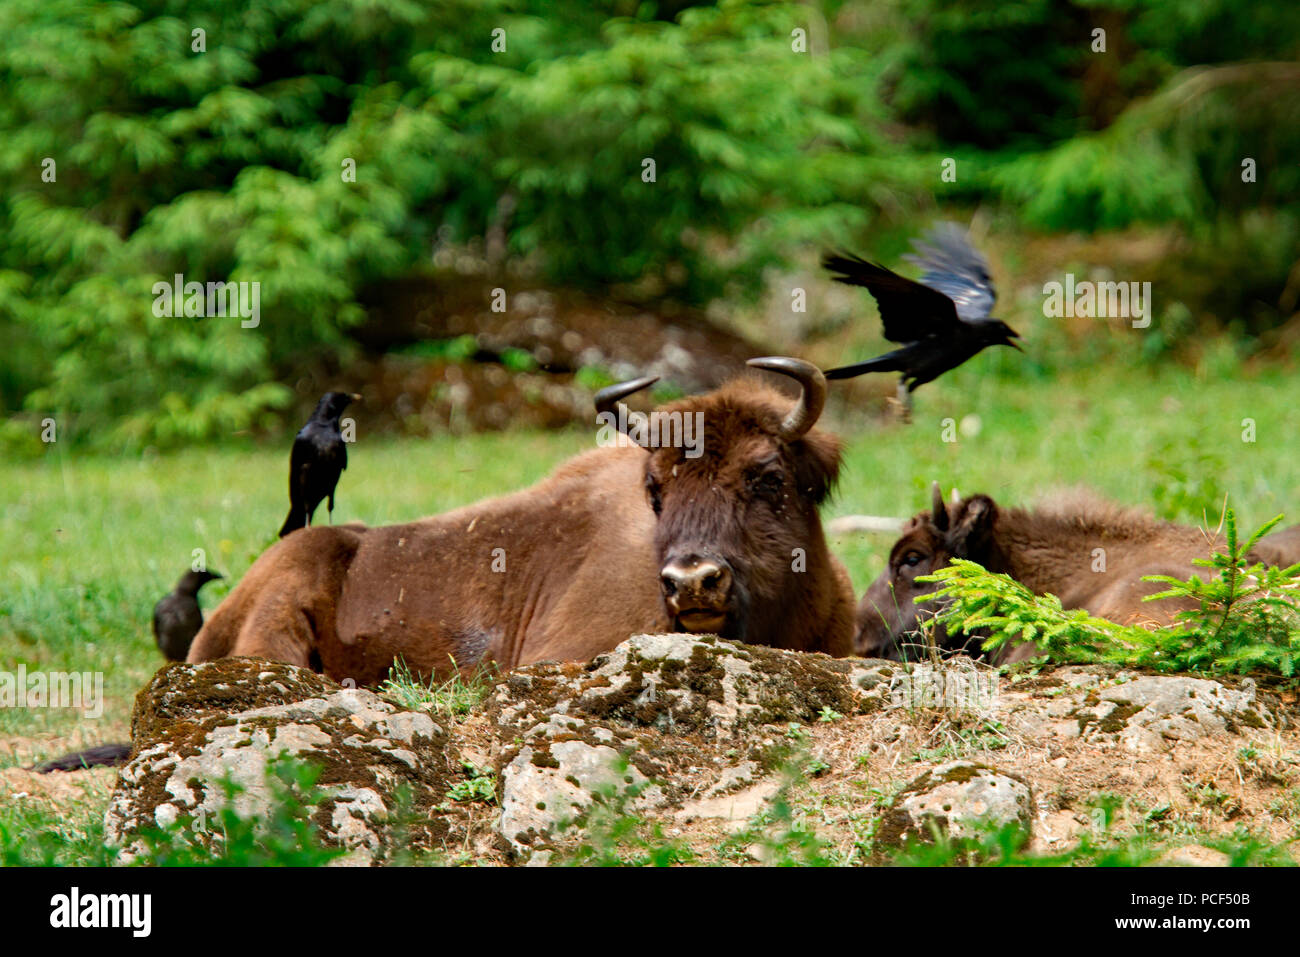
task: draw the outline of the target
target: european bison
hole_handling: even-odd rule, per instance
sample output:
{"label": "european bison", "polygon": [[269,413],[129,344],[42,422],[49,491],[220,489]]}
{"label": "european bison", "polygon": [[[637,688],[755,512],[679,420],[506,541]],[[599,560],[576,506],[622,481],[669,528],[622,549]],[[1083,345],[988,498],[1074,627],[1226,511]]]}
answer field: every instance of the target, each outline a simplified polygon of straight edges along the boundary
{"label": "european bison", "polygon": [[1293,525],[1264,536],[1256,545],[1252,555],[1265,564],[1287,568],[1300,562],[1300,525]]}
{"label": "european bison", "polygon": [[[893,658],[923,654],[925,642],[918,633],[919,623],[935,613],[935,603],[915,604],[916,598],[934,591],[938,585],[915,580],[945,566],[955,557],[976,561],[990,571],[1009,575],[1037,594],[1056,594],[1065,609],[1085,608],[1090,614],[1124,623],[1150,621],[1167,625],[1187,604],[1174,599],[1146,603],[1142,599],[1164,587],[1141,579],[1147,575],[1167,575],[1187,580],[1193,573],[1206,577],[1208,570],[1193,564],[1193,559],[1206,558],[1223,544],[1222,538],[1195,528],[1157,520],[1139,511],[1123,509],[1081,493],[1066,496],[1050,507],[1035,510],[1001,509],[985,494],[946,505],[937,482],[933,485],[931,509],[911,518],[890,553],[888,568],[868,589],[857,609],[856,654]],[[977,654],[981,638],[949,635],[938,625],[933,639],[940,648],[957,651],[967,645]],[[990,657],[994,664],[1022,660],[1038,652],[1030,642],[1013,646],[1005,645]]]}
{"label": "european bison", "polygon": [[[543,660],[587,660],[639,632],[677,630],[712,633],[751,643],[847,656],[853,644],[853,593],[847,573],[826,546],[817,510],[834,483],[841,461],[839,439],[814,427],[825,401],[825,380],[817,368],[794,358],[751,359],[750,365],[789,376],[803,387],[797,402],[753,379],[736,380],[711,393],[673,402],[642,421],[619,400],[655,380],[643,379],[602,390],[596,405],[618,445],[581,453],[534,487],[408,524],[371,528],[355,525],[296,530],[264,553],[210,618],[191,647],[190,663],[238,655],[260,656],[315,668],[338,680],[377,684],[399,656],[418,673],[440,675],[490,660],[505,668]],[[659,441],[675,425],[677,437],[698,424],[693,447]]]}

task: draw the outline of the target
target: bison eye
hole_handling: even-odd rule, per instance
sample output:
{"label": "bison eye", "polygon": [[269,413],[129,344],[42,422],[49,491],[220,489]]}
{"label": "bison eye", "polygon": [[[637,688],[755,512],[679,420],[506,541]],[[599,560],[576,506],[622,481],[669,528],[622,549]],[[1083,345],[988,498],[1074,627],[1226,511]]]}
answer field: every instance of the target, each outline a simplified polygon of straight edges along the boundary
{"label": "bison eye", "polygon": [[902,564],[906,566],[913,567],[919,565],[923,560],[924,556],[915,552],[910,552],[902,559]]}
{"label": "bison eye", "polygon": [[746,478],[753,493],[764,497],[773,498],[779,497],[784,489],[784,478],[781,472],[776,470],[767,470],[760,473],[752,474]]}

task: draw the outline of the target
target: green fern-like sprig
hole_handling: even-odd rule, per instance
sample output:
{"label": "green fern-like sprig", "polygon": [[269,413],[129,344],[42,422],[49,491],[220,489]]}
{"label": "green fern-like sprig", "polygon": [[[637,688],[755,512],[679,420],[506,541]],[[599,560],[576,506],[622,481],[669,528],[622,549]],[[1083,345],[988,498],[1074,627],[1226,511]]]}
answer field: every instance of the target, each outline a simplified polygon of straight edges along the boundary
{"label": "green fern-like sprig", "polygon": [[1142,579],[1167,586],[1144,600],[1184,600],[1196,606],[1180,612],[1172,625],[1152,629],[1123,625],[1076,610],[1064,610],[1056,595],[1037,595],[1005,574],[992,574],[975,562],[959,559],[920,581],[934,581],[941,587],[919,601],[943,602],[935,618],[953,634],[987,633],[983,648],[990,652],[1010,642],[1033,641],[1048,657],[1061,662],[1105,662],[1166,672],[1240,673],[1261,671],[1293,676],[1300,653],[1300,563],[1283,569],[1250,562],[1249,556],[1261,538],[1281,522],[1281,515],[1266,523],[1242,543],[1233,511],[1224,513],[1226,549],[1195,563],[1218,572],[1205,578],[1195,574],[1184,580],[1155,574]]}

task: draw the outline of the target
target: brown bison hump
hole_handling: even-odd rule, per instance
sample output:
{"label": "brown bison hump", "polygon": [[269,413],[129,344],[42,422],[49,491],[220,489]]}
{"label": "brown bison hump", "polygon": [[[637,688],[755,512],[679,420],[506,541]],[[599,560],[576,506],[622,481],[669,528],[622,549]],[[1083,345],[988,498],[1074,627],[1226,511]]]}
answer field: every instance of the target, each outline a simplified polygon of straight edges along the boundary
{"label": "brown bison hump", "polygon": [[211,615],[191,645],[187,661],[195,663],[233,655],[259,655],[278,659],[276,642],[284,635],[302,631],[298,626],[303,615],[331,622],[344,576],[368,530],[357,523],[343,526],[315,526],[298,530],[275,543],[255,561],[239,583]]}

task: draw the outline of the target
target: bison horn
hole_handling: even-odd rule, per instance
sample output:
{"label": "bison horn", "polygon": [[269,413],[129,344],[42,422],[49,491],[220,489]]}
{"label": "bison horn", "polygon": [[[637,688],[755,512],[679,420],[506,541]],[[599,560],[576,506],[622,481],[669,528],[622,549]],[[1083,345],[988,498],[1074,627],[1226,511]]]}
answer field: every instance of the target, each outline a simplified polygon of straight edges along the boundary
{"label": "bison horn", "polygon": [[933,481],[932,486],[932,501],[931,506],[932,520],[936,528],[942,531],[947,531],[949,524],[949,519],[939,481]]}
{"label": "bison horn", "polygon": [[620,413],[622,399],[653,384],[659,380],[659,376],[648,376],[615,384],[599,390],[594,397],[594,403],[598,416],[607,412],[613,416],[616,427],[627,435],[628,415]]}
{"label": "bison horn", "polygon": [[800,401],[784,420],[780,428],[780,437],[788,441],[796,439],[807,433],[817,421],[825,405],[827,387],[825,377],[817,367],[805,361],[789,357],[764,357],[747,360],[748,365],[791,377],[800,383],[802,389]]}

